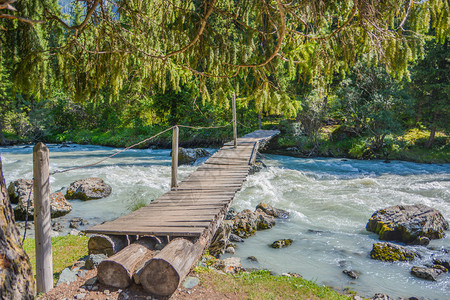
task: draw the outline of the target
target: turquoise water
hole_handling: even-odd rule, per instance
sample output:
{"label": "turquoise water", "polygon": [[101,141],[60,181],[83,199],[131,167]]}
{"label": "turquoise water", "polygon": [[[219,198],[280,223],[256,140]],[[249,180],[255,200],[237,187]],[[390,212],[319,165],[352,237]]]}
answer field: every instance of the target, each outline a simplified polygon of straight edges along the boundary
{"label": "turquoise water", "polygon": [[[420,164],[395,161],[391,162],[332,159],[305,159],[269,155],[263,160],[268,167],[261,172],[250,176],[233,202],[235,209],[253,209],[261,201],[289,211],[292,216],[287,220],[279,220],[275,228],[259,232],[238,246],[235,256],[241,257],[245,267],[267,268],[278,273],[295,272],[308,279],[340,289],[348,287],[363,296],[370,297],[379,292],[395,297],[423,297],[433,299],[450,299],[450,275],[444,273],[438,282],[429,282],[414,278],[409,273],[412,266],[430,262],[432,253],[450,256],[445,250],[450,251],[450,238],[432,241],[429,247],[416,247],[424,259],[409,263],[387,263],[371,260],[369,254],[373,243],[377,241],[376,235],[365,231],[365,225],[374,211],[392,205],[422,203],[440,210],[446,219],[450,221],[450,164]],[[71,202],[74,211],[60,220],[66,227],[70,218],[83,217],[91,225],[127,214],[134,203],[141,201],[149,202],[169,190],[170,180],[170,150],[129,150],[97,166],[52,176],[51,181],[52,192],[66,189],[72,181],[93,176],[102,178],[113,187],[113,193],[108,198],[84,202],[75,200]],[[50,167],[51,171],[92,163],[119,150],[107,147],[72,145],[63,148],[56,145],[50,145]],[[32,147],[0,147],[6,183],[21,178],[32,178]],[[291,247],[273,250],[267,245],[279,238],[291,238],[295,241]],[[351,268],[362,273],[357,280],[352,280],[342,273],[343,268]],[[179,170],[180,180],[194,171],[197,166],[181,166]],[[258,257],[259,263],[250,263],[245,258],[252,255]]]}

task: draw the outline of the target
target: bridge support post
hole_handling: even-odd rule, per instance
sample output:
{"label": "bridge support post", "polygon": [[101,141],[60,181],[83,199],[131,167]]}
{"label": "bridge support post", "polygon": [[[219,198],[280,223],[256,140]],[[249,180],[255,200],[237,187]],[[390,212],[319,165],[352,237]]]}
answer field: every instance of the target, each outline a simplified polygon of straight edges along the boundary
{"label": "bridge support post", "polygon": [[236,94],[234,93],[232,98],[232,102],[233,118],[233,128],[234,146],[236,149],[237,145],[237,126],[236,109]]}
{"label": "bridge support post", "polygon": [[49,150],[44,143],[39,142],[33,149],[33,173],[34,179],[33,183],[34,199],[34,215],[35,237],[36,267],[36,277],[37,293],[47,292],[53,288],[53,274],[52,255],[51,232],[50,197],[49,164]]}
{"label": "bridge support post", "polygon": [[173,128],[172,145],[172,162],[171,183],[171,187],[172,189],[178,186],[177,177],[178,163],[179,133],[179,128],[180,127],[176,126]]}

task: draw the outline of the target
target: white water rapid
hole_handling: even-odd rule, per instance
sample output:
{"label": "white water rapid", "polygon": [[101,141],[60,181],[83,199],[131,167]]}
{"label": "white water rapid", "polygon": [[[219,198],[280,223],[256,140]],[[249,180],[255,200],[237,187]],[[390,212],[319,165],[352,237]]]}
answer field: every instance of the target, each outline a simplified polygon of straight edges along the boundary
{"label": "white water rapid", "polygon": [[[435,299],[450,299],[450,274],[443,274],[437,282],[430,282],[415,278],[409,273],[412,266],[429,263],[433,254],[445,255],[450,259],[450,237],[432,241],[428,247],[416,247],[423,258],[414,262],[388,263],[371,260],[369,254],[373,243],[378,241],[376,235],[365,230],[365,225],[375,210],[393,205],[422,203],[437,209],[450,221],[450,164],[419,164],[395,161],[391,162],[315,158],[307,159],[269,155],[263,161],[269,167],[248,178],[232,205],[236,210],[253,209],[261,201],[291,212],[288,220],[277,220],[277,225],[269,230],[261,231],[239,244],[235,256],[241,257],[244,267],[266,268],[278,273],[293,272],[301,274],[304,278],[342,290],[347,287],[366,297],[370,297],[377,293],[385,293],[393,297],[413,297]],[[170,150],[129,150],[97,166],[51,176],[51,191],[64,191],[75,180],[90,177],[100,177],[112,186],[113,193],[105,199],[86,201],[71,200],[73,211],[59,220],[67,228],[70,218],[81,217],[92,225],[129,213],[133,203],[141,201],[149,202],[169,190],[170,180]],[[74,145],[67,147],[50,145],[50,167],[51,171],[92,163],[119,150],[106,147]],[[16,146],[11,147],[0,147],[4,176],[7,183],[20,178],[32,179],[32,146]],[[268,245],[279,238],[292,238],[295,242],[285,249],[272,249]],[[341,272],[346,268],[361,272],[359,279],[352,280]],[[180,180],[195,170],[196,166],[181,166],[179,170]],[[247,260],[247,256],[256,256],[259,262],[253,263]]]}

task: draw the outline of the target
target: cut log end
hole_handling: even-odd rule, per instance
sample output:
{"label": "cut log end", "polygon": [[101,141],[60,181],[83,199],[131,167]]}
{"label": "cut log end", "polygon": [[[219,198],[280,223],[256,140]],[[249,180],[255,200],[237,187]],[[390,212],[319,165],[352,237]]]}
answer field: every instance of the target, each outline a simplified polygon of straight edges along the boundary
{"label": "cut log end", "polygon": [[148,264],[142,272],[140,276],[140,281],[144,288],[149,292],[156,295],[165,296],[169,296],[173,294],[178,287],[180,281],[180,277],[178,273],[172,265],[168,262],[162,259],[152,259]]}
{"label": "cut log end", "polygon": [[119,263],[112,261],[107,260],[102,262],[98,267],[98,272],[97,274],[99,282],[103,284],[112,286],[118,288],[125,288],[129,286],[132,282],[131,276],[128,272],[124,266]]}

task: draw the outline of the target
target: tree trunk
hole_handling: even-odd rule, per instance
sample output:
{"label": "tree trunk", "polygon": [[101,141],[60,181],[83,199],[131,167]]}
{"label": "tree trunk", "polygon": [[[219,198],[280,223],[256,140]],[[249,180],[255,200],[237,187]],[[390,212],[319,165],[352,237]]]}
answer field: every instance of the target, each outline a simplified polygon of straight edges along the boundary
{"label": "tree trunk", "polygon": [[3,120],[0,116],[0,145],[5,145],[6,143],[5,137],[3,133]]}
{"label": "tree trunk", "polygon": [[1,158],[0,159],[0,299],[34,299],[34,280],[31,265],[28,257],[21,246],[19,233],[15,225],[13,210],[12,210],[3,176]]}
{"label": "tree trunk", "polygon": [[434,143],[435,136],[436,130],[436,124],[438,113],[439,112],[435,111],[433,117],[433,124],[431,128],[430,135],[426,145],[426,148],[431,149]]}

